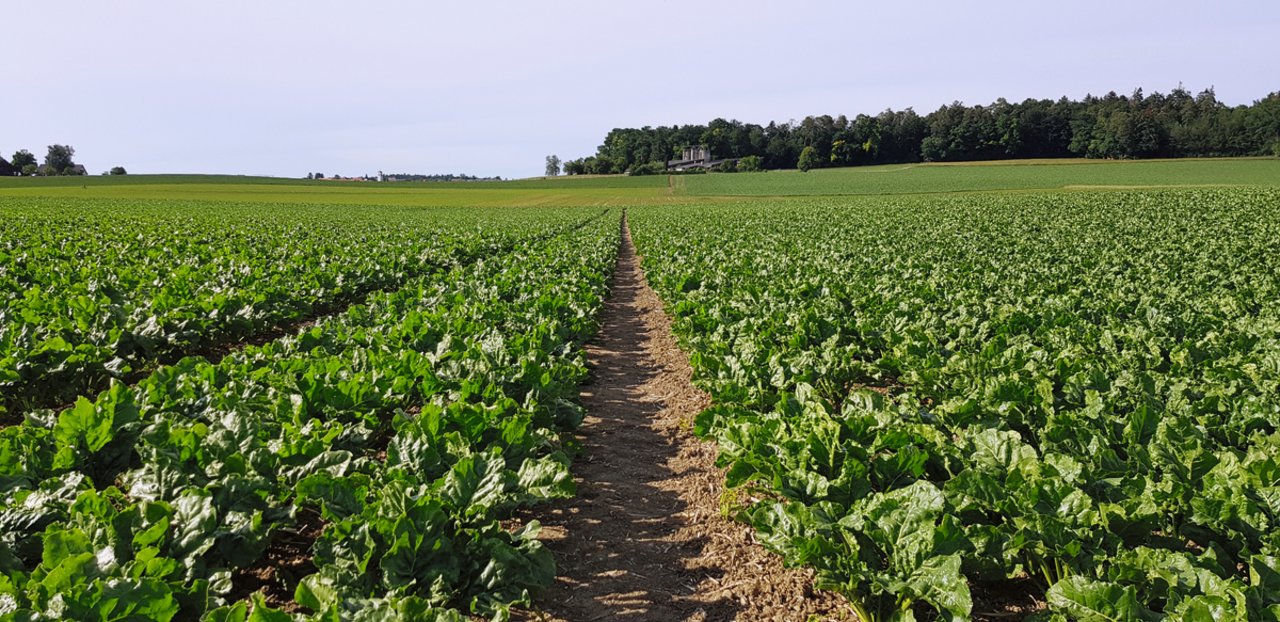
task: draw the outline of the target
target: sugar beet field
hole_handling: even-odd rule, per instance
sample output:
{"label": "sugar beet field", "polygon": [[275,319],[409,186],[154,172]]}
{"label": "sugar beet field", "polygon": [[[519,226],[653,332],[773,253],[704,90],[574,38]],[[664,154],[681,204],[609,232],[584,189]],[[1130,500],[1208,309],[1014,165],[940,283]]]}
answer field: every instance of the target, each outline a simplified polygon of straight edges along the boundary
{"label": "sugar beet field", "polygon": [[[427,185],[415,190],[161,178],[73,186],[0,183],[0,620],[671,620],[1280,620],[1280,190],[1271,183],[1186,187],[1154,170],[1139,188],[1072,190],[1034,187],[1037,172],[978,166],[930,173],[939,185],[920,188],[900,179],[858,193],[860,172],[823,171],[837,183],[776,173],[667,178]],[[947,180],[992,172],[1020,178],[1015,191],[948,192]],[[770,174],[810,196],[765,196]],[[1280,179],[1280,162],[1250,162],[1261,178]],[[1051,186],[1073,174],[1054,167]]]}

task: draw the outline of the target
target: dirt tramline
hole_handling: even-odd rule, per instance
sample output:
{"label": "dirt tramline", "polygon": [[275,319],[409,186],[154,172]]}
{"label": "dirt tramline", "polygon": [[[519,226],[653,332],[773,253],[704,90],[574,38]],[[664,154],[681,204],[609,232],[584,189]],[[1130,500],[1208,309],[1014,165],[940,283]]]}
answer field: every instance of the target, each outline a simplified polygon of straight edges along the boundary
{"label": "dirt tramline", "polygon": [[602,316],[600,333],[585,347],[591,375],[582,388],[582,403],[588,414],[577,434],[582,447],[572,467],[578,487],[576,496],[530,512],[544,524],[541,538],[557,558],[557,581],[537,596],[534,609],[521,617],[531,620],[572,622],[594,620],[761,620],[852,619],[852,611],[840,596],[813,590],[811,572],[783,568],[780,559],[756,544],[750,528],[723,515],[723,471],[715,466],[715,446],[691,436],[692,419],[711,403],[706,394],[691,385],[691,371],[685,354],[677,346],[661,301],[648,286],[624,220],[617,267]]}

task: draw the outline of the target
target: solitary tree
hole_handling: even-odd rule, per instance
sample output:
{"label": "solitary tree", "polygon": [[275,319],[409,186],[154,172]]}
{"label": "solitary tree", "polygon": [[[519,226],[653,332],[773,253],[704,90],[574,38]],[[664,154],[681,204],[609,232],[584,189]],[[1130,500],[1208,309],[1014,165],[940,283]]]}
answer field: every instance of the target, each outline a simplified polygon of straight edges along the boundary
{"label": "solitary tree", "polygon": [[816,149],[812,146],[807,146],[800,152],[798,163],[798,169],[802,172],[807,172],[812,168],[816,167],[819,163],[819,158]]}
{"label": "solitary tree", "polygon": [[37,161],[35,156],[27,150],[23,149],[14,153],[11,162],[14,168],[21,170],[25,176],[28,165],[34,170],[36,167]]}
{"label": "solitary tree", "polygon": [[110,175],[116,176],[119,175],[126,175],[127,173],[126,169],[121,166],[116,166],[110,169]]}
{"label": "solitary tree", "polygon": [[64,174],[75,165],[73,158],[75,152],[74,148],[68,145],[55,145],[48,146],[48,151],[44,162],[47,172],[46,174],[53,175],[57,175]]}
{"label": "solitary tree", "polygon": [[559,175],[561,170],[561,161],[557,155],[550,155],[546,157],[546,165],[545,174],[549,177]]}

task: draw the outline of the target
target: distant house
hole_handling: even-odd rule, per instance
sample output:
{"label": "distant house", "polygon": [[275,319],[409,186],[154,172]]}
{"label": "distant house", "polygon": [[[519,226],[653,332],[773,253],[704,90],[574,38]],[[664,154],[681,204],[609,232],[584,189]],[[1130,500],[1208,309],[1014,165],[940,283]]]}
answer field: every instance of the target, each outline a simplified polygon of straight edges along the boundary
{"label": "distant house", "polygon": [[681,171],[700,168],[709,169],[720,165],[725,162],[737,162],[738,158],[715,159],[707,145],[696,145],[683,148],[681,159],[671,160],[666,163],[667,170]]}
{"label": "distant house", "polygon": [[[77,165],[71,166],[66,175],[72,175],[83,176],[88,174],[86,168],[82,165]],[[40,165],[37,169],[37,175],[43,176],[48,174],[49,170],[48,165]]]}
{"label": "distant house", "polygon": [[12,176],[19,175],[21,171],[15,167],[9,162],[0,156],[0,176]]}

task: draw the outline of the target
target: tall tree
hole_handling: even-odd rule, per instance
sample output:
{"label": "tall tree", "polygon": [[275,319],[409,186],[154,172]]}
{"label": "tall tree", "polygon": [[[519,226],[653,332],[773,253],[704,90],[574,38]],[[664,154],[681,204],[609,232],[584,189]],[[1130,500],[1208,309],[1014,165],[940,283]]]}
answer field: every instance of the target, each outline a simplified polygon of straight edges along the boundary
{"label": "tall tree", "polygon": [[11,163],[16,169],[23,170],[29,165],[34,167],[37,163],[36,157],[25,148],[14,153],[11,160]]}
{"label": "tall tree", "polygon": [[557,155],[546,156],[546,165],[545,174],[549,177],[558,176],[561,171],[561,161]]}
{"label": "tall tree", "polygon": [[62,145],[56,144],[48,146],[48,150],[45,159],[44,164],[49,175],[58,175],[65,174],[75,166],[73,159],[75,152],[74,148],[68,145]]}

